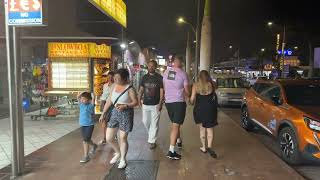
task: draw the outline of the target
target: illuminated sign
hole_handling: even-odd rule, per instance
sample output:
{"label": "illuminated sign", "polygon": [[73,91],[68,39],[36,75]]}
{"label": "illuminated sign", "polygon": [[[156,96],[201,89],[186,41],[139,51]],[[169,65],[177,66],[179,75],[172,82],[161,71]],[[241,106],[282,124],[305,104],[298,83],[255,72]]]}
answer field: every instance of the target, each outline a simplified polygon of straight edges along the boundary
{"label": "illuminated sign", "polygon": [[43,17],[43,0],[7,0],[8,10],[8,25],[15,26],[23,26],[38,25],[42,25],[44,24]]}
{"label": "illuminated sign", "polygon": [[124,0],[89,0],[90,4],[91,3],[100,10],[104,13],[109,16],[124,27],[126,28],[127,26],[127,15],[126,4],[122,1]]}
{"label": "illuminated sign", "polygon": [[[293,55],[293,51],[291,50],[285,50],[284,53],[284,55],[288,55],[289,56]],[[280,55],[282,54],[282,51],[280,50],[279,49],[277,53]]]}
{"label": "illuminated sign", "polygon": [[110,59],[111,57],[111,47],[104,44],[102,45],[97,45],[94,43],[48,43],[48,57],[51,58],[95,58]]}

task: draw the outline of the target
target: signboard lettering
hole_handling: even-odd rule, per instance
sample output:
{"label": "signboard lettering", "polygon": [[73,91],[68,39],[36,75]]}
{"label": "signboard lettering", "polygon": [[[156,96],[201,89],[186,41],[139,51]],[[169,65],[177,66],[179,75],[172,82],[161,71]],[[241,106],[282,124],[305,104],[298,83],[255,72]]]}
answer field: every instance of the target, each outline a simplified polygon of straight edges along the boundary
{"label": "signboard lettering", "polygon": [[8,25],[13,25],[17,26],[22,25],[22,26],[27,25],[43,25],[43,13],[42,9],[43,7],[42,0],[8,0]]}

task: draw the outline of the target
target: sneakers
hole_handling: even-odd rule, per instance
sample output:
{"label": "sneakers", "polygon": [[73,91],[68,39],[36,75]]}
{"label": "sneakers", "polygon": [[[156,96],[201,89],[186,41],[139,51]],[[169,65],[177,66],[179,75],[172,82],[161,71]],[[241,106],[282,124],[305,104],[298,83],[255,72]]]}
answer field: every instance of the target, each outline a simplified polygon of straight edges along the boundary
{"label": "sneakers", "polygon": [[80,161],[80,163],[86,163],[90,161],[90,157],[88,156],[84,156]]}
{"label": "sneakers", "polygon": [[115,153],[113,158],[111,159],[110,164],[114,164],[118,162],[120,158],[120,153]]}
{"label": "sneakers", "polygon": [[177,148],[181,149],[182,147],[182,140],[181,142],[177,142],[176,144]]}
{"label": "sneakers", "polygon": [[172,160],[180,160],[181,159],[181,155],[177,154],[176,152],[172,153],[170,150],[167,155],[168,158]]}
{"label": "sneakers", "polygon": [[90,152],[90,155],[94,155],[98,146],[96,145],[98,144],[94,144]]}
{"label": "sneakers", "polygon": [[151,150],[155,149],[157,145],[155,144],[157,143],[150,143],[150,148]]}
{"label": "sneakers", "polygon": [[118,169],[122,169],[126,168],[127,164],[126,165],[126,161],[121,160],[118,166]]}

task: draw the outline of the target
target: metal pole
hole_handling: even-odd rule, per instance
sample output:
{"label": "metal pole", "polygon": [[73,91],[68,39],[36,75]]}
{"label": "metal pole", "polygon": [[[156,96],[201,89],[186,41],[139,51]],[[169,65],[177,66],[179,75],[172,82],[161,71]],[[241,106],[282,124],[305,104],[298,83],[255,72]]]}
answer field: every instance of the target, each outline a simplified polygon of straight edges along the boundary
{"label": "metal pole", "polygon": [[199,58],[199,54],[200,44],[199,40],[200,34],[200,0],[197,0],[197,17],[196,34],[196,41],[195,58],[195,72],[194,70],[195,78],[194,78],[196,81],[198,74]]}
{"label": "metal pole", "polygon": [[284,24],[283,31],[283,37],[282,48],[282,52],[281,56],[282,62],[281,61],[282,70],[281,68],[282,72],[282,78],[284,78],[284,64],[285,66],[284,60],[285,56],[284,51],[285,53],[286,38],[286,27]]}
{"label": "metal pole", "polygon": [[14,64],[15,64],[14,68],[15,76],[14,80],[15,84],[15,89],[16,98],[15,96],[16,111],[15,109],[16,117],[16,122],[17,120],[16,127],[17,138],[16,142],[17,144],[18,168],[18,173],[20,176],[23,172],[24,166],[24,125],[23,121],[22,100],[23,96],[22,87],[22,77],[21,70],[22,68],[21,63],[21,59],[20,36],[20,29],[17,27],[13,27],[13,37]]}
{"label": "metal pole", "polygon": [[[8,26],[8,1],[4,1],[5,3],[5,17],[6,39],[7,65],[8,71],[8,78],[9,100],[11,137],[12,143],[12,160],[11,165],[12,173],[11,175],[13,179],[23,172],[23,163],[24,159],[20,156],[23,154],[23,131],[22,112],[22,103],[18,104],[22,100],[18,98],[22,95],[18,92],[20,92],[21,88],[19,88],[21,85],[21,69],[19,63],[21,66],[20,57],[20,51],[16,49],[19,43],[16,34],[16,30],[12,27]],[[19,145],[20,142],[22,145]]]}

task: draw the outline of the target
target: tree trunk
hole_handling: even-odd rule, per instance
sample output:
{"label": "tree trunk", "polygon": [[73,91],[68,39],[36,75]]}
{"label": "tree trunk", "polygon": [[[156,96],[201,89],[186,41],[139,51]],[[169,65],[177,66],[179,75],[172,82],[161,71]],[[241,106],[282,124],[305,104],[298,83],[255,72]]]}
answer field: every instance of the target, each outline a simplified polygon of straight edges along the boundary
{"label": "tree trunk", "polygon": [[210,72],[210,68],[212,56],[212,36],[211,17],[211,0],[206,0],[205,3],[204,18],[203,16],[201,35],[200,55],[200,70],[206,70]]}

